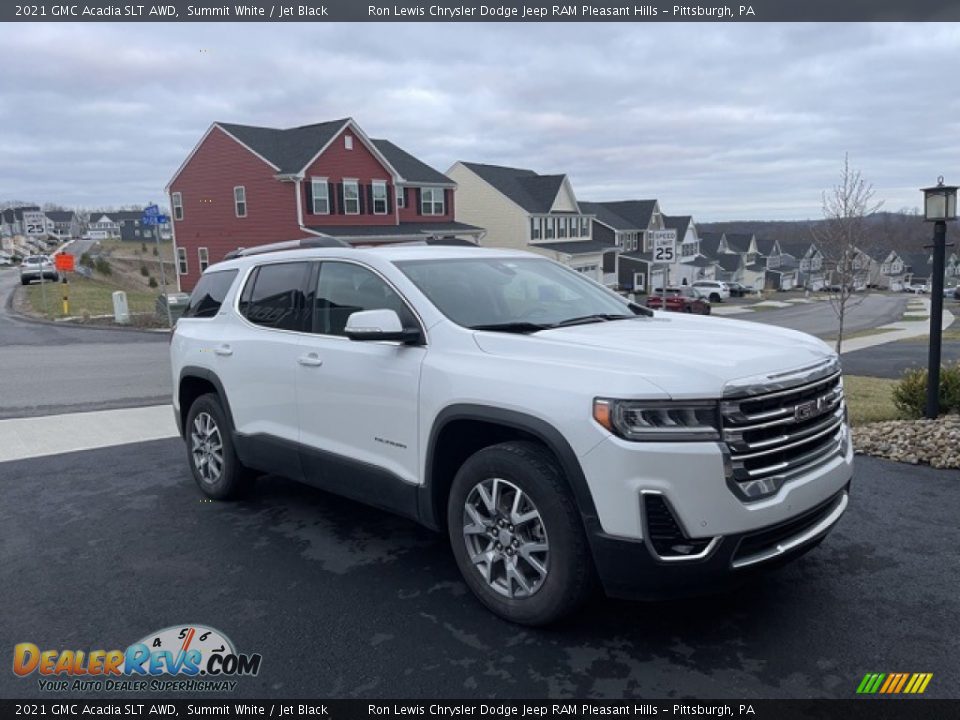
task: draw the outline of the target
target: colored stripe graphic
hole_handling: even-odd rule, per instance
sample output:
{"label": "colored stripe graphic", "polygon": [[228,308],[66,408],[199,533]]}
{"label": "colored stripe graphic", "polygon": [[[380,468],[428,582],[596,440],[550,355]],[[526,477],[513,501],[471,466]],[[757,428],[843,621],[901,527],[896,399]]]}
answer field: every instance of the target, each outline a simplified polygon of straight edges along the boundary
{"label": "colored stripe graphic", "polygon": [[857,688],[856,694],[923,694],[933,677],[933,673],[866,673]]}

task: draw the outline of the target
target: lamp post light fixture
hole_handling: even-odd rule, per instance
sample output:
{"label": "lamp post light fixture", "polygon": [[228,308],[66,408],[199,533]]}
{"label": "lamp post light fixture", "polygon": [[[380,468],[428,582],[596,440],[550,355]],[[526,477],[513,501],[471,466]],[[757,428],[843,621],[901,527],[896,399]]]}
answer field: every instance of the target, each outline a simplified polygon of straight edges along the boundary
{"label": "lamp post light fixture", "polygon": [[943,292],[946,240],[946,222],[957,220],[957,186],[945,186],[941,175],[936,186],[923,188],[924,198],[924,221],[934,223],[933,260],[931,283],[931,303],[926,414],[926,418],[935,419],[939,414],[939,387],[941,355]]}

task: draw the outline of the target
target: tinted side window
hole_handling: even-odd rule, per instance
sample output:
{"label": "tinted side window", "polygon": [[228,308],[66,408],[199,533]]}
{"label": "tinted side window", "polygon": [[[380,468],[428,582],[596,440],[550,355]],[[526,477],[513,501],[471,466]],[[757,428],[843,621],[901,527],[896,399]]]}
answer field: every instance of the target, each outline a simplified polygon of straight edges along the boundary
{"label": "tinted side window", "polygon": [[303,262],[264,264],[252,273],[241,296],[240,311],[250,322],[267,327],[288,330],[304,330],[302,320],[305,303],[303,291],[309,272],[310,264]]}
{"label": "tinted side window", "polygon": [[347,320],[352,313],[365,310],[382,309],[392,309],[397,313],[404,327],[417,327],[417,320],[400,296],[384,281],[374,273],[360,266],[349,263],[333,262],[322,262],[320,270],[313,312],[313,332],[331,335],[343,335]]}
{"label": "tinted side window", "polygon": [[182,317],[207,318],[213,317],[218,313],[226,295],[237,275],[238,270],[227,270],[204,274],[191,294],[189,304]]}

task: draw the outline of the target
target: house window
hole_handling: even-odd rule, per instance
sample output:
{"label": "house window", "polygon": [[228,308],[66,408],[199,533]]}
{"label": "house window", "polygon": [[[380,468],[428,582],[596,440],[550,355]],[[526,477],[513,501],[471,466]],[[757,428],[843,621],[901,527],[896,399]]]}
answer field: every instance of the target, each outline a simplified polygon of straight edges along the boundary
{"label": "house window", "polygon": [[565,238],[568,236],[569,222],[569,218],[558,218],[558,238]]}
{"label": "house window", "polygon": [[538,218],[531,218],[531,240],[537,240],[541,238],[540,219]]}
{"label": "house window", "polygon": [[574,217],[569,219],[569,235],[572,239],[579,236],[579,218]]}
{"label": "house window", "polygon": [[444,198],[444,190],[441,188],[423,188],[421,192],[421,215],[445,215]]}
{"label": "house window", "polygon": [[135,231],[135,235],[136,237],[140,237],[140,230],[138,229],[136,230]]}
{"label": "house window", "polygon": [[396,204],[398,208],[405,208],[405,188],[398,186],[396,188]]}
{"label": "house window", "polygon": [[343,190],[344,210],[345,214],[352,215],[356,215],[360,213],[359,204],[359,188],[357,180],[348,180],[344,179],[343,184]]}
{"label": "house window", "polygon": [[347,150],[353,150],[353,137],[349,135],[344,135],[344,148]]}
{"label": "house window", "polygon": [[385,181],[374,181],[372,184],[373,214],[383,215],[387,213],[387,185]]}
{"label": "house window", "polygon": [[184,216],[182,201],[182,194],[179,192],[174,192],[171,197],[173,210],[173,215],[175,220],[182,220]]}
{"label": "house window", "polygon": [[179,247],[177,250],[177,257],[178,273],[181,275],[186,275],[188,271],[187,253],[185,248]]}
{"label": "house window", "polygon": [[312,207],[311,209],[313,214],[329,214],[330,210],[329,203],[329,195],[328,182],[326,178],[311,178],[311,191]]}
{"label": "house window", "polygon": [[555,218],[549,216],[546,220],[546,238],[551,239],[555,237]]}
{"label": "house window", "polygon": [[209,261],[208,250],[206,247],[198,247],[198,260],[199,268],[201,273],[205,271],[209,265]]}
{"label": "house window", "polygon": [[617,233],[615,236],[615,243],[616,247],[618,247],[622,248],[624,243],[623,239],[623,235],[621,233]]}
{"label": "house window", "polygon": [[246,217],[247,213],[247,207],[245,191],[245,186],[236,186],[234,189],[234,193],[235,211],[236,217],[241,218]]}

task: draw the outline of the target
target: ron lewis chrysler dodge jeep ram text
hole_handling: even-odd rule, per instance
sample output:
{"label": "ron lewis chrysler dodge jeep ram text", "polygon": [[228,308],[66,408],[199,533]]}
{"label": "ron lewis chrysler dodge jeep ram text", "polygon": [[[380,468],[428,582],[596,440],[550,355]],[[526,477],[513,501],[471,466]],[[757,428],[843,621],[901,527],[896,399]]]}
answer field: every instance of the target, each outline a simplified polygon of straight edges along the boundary
{"label": "ron lewis chrysler dodge jeep ram text", "polygon": [[838,358],[823,342],[805,334],[758,324],[649,311],[552,260],[524,252],[434,245],[359,248],[329,247],[319,238],[237,252],[204,272],[172,337],[173,403],[194,477],[205,494],[224,500],[244,490],[255,470],[285,475],[404,515],[446,533],[467,585],[490,610],[517,623],[544,624],[574,610],[598,579],[610,595],[652,598],[705,590],[799,555],[823,539],[846,509],[853,457]]}

